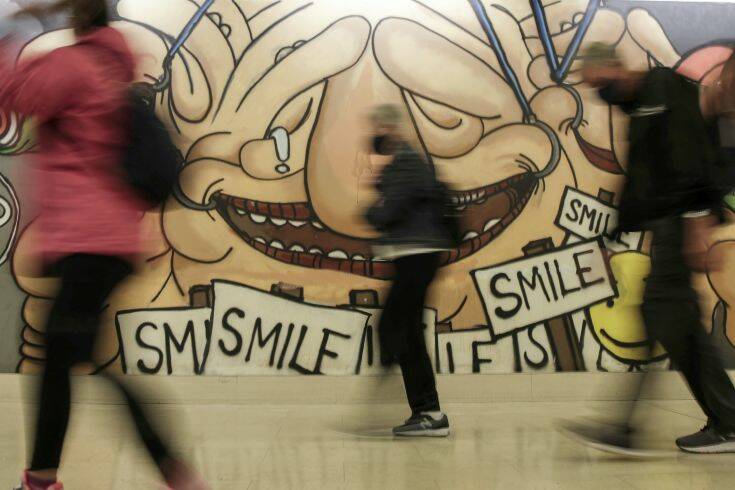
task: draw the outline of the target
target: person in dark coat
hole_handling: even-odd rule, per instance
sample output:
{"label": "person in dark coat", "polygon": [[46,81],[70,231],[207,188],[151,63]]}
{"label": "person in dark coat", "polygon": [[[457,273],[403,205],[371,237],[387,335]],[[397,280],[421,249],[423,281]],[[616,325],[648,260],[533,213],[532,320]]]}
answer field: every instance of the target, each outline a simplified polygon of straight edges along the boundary
{"label": "person in dark coat", "polygon": [[[699,86],[670,69],[658,67],[648,72],[635,72],[624,68],[612,47],[595,43],[586,53],[583,74],[585,82],[597,89],[603,100],[624,110],[630,117],[627,178],[619,206],[619,230],[652,232],[653,238],[651,248],[651,271],[647,280],[641,308],[651,348],[657,341],[666,349],[674,367],[680,371],[708,421],[702,431],[677,439],[676,444],[683,451],[697,453],[735,452],[735,388],[722,365],[717,351],[701,323],[697,296],[691,284],[692,272],[714,267],[713,263],[707,264],[707,234],[718,224],[723,194],[721,161],[710,128],[700,110]],[[632,421],[633,404],[617,424],[598,427],[572,424],[566,427],[569,433],[592,447],[632,455],[645,451],[637,445]]]}
{"label": "person in dark coat", "polygon": [[380,199],[367,213],[367,220],[381,235],[375,247],[376,256],[393,262],[395,269],[394,281],[388,295],[379,326],[381,358],[384,365],[400,364],[411,413],[410,417],[404,424],[393,429],[396,436],[447,436],[449,432],[448,417],[441,411],[432,364],[426,348],[424,335],[423,312],[427,292],[438,271],[441,253],[451,248],[453,244],[445,220],[446,187],[438,181],[433,166],[409,145],[405,136],[406,126],[403,114],[397,106],[384,105],[377,108],[372,115],[374,134],[372,152],[393,157],[383,170],[375,185]]}

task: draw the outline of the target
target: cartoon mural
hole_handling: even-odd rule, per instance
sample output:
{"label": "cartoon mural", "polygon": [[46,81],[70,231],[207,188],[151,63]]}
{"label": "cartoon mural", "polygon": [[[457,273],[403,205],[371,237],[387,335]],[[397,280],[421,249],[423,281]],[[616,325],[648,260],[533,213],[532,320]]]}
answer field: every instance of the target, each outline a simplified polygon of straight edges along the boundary
{"label": "cartoon mural", "polygon": [[[399,103],[413,123],[413,139],[457,190],[453,198],[466,227],[463,245],[444,256],[443,272],[426,307],[426,336],[439,373],[464,373],[639,369],[650,363],[666,366],[665,353],[658,347],[652,360],[642,356],[645,337],[637,306],[650,262],[646,254],[647,240],[642,234],[614,234],[617,196],[625,173],[626,119],[579,82],[579,52],[590,41],[614,43],[632,68],[668,65],[705,84],[731,51],[722,44],[714,43],[681,57],[655,17],[642,8],[621,12],[600,0],[399,0],[363,2],[344,0],[118,0],[116,22],[140,58],[139,79],[156,87],[156,110],[169,125],[186,160],[177,191],[164,207],[143,217],[150,230],[150,253],[138,263],[138,273],[110,298],[98,357],[105,368],[140,374],[368,374],[378,372],[375,324],[391,270],[390,264],[372,258],[370,239],[375,235],[360,217],[373,198],[370,186],[378,162],[366,152],[366,114],[376,103]],[[35,276],[27,244],[35,238],[32,222],[18,238],[13,259],[14,277],[25,295],[19,371],[34,372],[43,361],[43,322],[55,283]],[[735,316],[730,310],[735,291],[727,276],[731,268],[698,278],[710,324],[735,352]],[[0,151],[14,155],[30,149],[29,124],[5,114]],[[49,31],[27,44],[22,57],[71,42],[70,32]],[[735,229],[725,227],[711,253],[735,261]]]}

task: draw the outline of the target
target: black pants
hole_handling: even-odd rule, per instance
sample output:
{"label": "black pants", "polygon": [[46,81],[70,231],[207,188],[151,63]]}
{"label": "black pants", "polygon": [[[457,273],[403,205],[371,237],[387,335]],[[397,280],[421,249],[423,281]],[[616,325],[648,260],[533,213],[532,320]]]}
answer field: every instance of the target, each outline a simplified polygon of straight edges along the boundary
{"label": "black pants", "polygon": [[[649,340],[653,343],[658,340],[668,353],[673,365],[684,377],[693,395],[713,427],[725,431],[735,430],[735,388],[723,367],[716,346],[712,343],[701,322],[697,296],[691,284],[691,275],[682,254],[683,231],[682,218],[668,218],[652,223],[653,240],[651,252],[652,268],[646,283],[642,312]],[[627,419],[629,425],[633,410],[632,406]]]}
{"label": "black pants", "polygon": [[[121,259],[112,257],[80,254],[67,257],[53,267],[53,273],[61,277],[61,287],[50,314],[47,326],[47,359],[41,383],[39,406],[31,470],[58,469],[69,419],[71,398],[70,370],[75,364],[90,362],[99,326],[100,315],[107,297],[119,283],[131,273],[131,266]],[[146,447],[159,467],[168,456],[168,451],[146,419],[142,409],[130,392],[116,378],[110,378],[121,391],[126,400],[138,431]]]}
{"label": "black pants", "polygon": [[440,407],[432,364],[425,345],[423,318],[423,310],[428,289],[437,272],[439,260],[438,254],[429,253],[403,257],[395,260],[396,274],[395,279],[389,292],[379,326],[381,345],[381,359],[386,363],[396,359],[401,367],[407,398],[413,414],[428,411],[439,411]]}

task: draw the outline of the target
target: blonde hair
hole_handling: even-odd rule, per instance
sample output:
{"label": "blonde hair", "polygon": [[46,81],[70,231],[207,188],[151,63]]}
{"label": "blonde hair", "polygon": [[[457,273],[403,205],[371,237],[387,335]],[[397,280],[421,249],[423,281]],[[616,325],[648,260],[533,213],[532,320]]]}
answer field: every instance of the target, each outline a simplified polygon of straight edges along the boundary
{"label": "blonde hair", "polygon": [[616,66],[622,66],[622,62],[617,54],[614,46],[600,42],[594,42],[587,47],[582,54],[583,68],[605,66],[611,67]]}
{"label": "blonde hair", "polygon": [[373,109],[370,118],[373,123],[378,125],[397,126],[403,123],[404,119],[403,114],[398,105],[392,104],[382,104]]}

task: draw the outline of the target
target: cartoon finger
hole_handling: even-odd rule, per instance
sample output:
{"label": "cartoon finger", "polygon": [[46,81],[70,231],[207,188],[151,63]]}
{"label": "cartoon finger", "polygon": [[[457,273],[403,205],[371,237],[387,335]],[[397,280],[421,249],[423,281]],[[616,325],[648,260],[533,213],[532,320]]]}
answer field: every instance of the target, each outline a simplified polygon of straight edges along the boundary
{"label": "cartoon finger", "polygon": [[[234,55],[226,39],[218,27],[205,15],[197,26],[192,32],[174,60],[172,88],[174,105],[183,119],[188,121],[201,119],[201,112],[218,102],[217,95],[222,93],[234,66]],[[153,3],[146,0],[122,0],[118,5],[118,11],[122,17],[133,22],[149,26],[176,40],[188,22],[197,11],[196,3],[173,0],[160,0]],[[178,15],[170,15],[174,11]]]}
{"label": "cartoon finger", "polygon": [[[514,93],[498,71],[460,46],[444,38],[415,22],[402,19],[386,19],[379,24],[374,35],[374,48],[377,61],[386,76],[399,86],[426,99],[439,102],[457,110],[483,118],[494,119],[500,124],[509,121],[520,121],[522,113]],[[442,72],[442,76],[435,75]]]}
{"label": "cartoon finger", "polygon": [[[277,53],[267,53],[251,51],[252,56],[260,55],[260,63],[265,58],[267,65],[256,79],[252,70],[254,65],[249,65],[249,58],[244,58],[235,72],[222,106],[221,121],[239,131],[245,141],[264,137],[269,125],[277,113],[292,98],[324,80],[353,66],[364,52],[371,27],[366,20],[358,17],[348,17],[333,24],[315,37],[298,45],[281,56]],[[332,51],[332,56],[324,56],[335,44],[340,46],[340,51]],[[295,72],[302,76],[294,76]]]}
{"label": "cartoon finger", "polygon": [[252,41],[252,35],[249,28],[246,15],[239,3],[244,3],[230,0],[216,0],[208,12],[209,18],[220,30],[229,43],[237,60],[239,58]]}
{"label": "cartoon finger", "polygon": [[[529,99],[535,90],[527,74],[527,68],[531,62],[532,56],[527,46],[523,30],[513,15],[504,5],[490,5],[486,4],[486,10],[492,21],[492,24],[504,52],[512,69],[520,84],[521,89]],[[469,47],[471,44],[459,40],[458,44]],[[487,40],[487,34],[483,31],[481,35],[482,40]],[[498,66],[492,65],[495,70],[501,71]],[[490,56],[497,58],[494,52]]]}
{"label": "cartoon finger", "polygon": [[286,2],[275,2],[272,0],[256,0],[254,1],[238,1],[238,7],[241,8],[248,20],[250,30],[254,39],[259,37],[264,31],[272,27],[277,21],[285,19],[294,12],[298,12],[307,7],[312,8],[313,0],[290,0]]}
{"label": "cartoon finger", "polygon": [[649,12],[641,8],[637,8],[630,11],[626,17],[627,28],[632,38],[641,49],[654,60],[663,66],[672,67],[679,61],[680,55],[677,53],[660,24]]}

